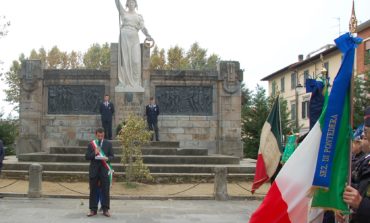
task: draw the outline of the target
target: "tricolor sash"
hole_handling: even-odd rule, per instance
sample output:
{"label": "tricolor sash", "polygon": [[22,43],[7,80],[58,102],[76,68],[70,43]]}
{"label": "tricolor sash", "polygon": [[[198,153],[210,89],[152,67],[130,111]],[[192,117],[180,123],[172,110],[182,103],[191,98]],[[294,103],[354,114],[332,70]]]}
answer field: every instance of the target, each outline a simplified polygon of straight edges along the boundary
{"label": "tricolor sash", "polygon": [[[110,184],[110,186],[112,186],[112,182],[113,176],[114,171],[110,163],[110,161],[102,160],[100,161],[103,163],[104,169],[105,167],[108,171],[108,173]],[[103,142],[102,140],[100,145],[99,146],[98,140],[92,140],[91,143],[94,149],[95,150],[99,149],[99,153],[96,155],[99,155],[103,157],[107,157],[106,156],[103,149],[102,150],[101,146]]]}

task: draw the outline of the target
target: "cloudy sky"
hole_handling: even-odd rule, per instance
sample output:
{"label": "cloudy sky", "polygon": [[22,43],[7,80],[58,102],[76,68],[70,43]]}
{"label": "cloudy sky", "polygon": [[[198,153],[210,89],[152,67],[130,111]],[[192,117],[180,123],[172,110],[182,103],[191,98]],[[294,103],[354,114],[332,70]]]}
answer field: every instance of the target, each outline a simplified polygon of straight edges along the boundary
{"label": "cloudy sky", "polygon": [[[216,53],[224,60],[239,60],[244,71],[244,81],[249,88],[254,89],[257,84],[265,85],[260,79],[281,68],[296,61],[299,53],[305,55],[333,41],[339,34],[348,31],[348,22],[351,14],[352,0],[260,0],[256,1],[244,0],[137,0],[139,7],[138,12],[143,15],[147,28],[159,47],[166,49],[178,45],[187,50],[193,42],[197,42],[210,53]],[[43,46],[47,51],[56,45],[60,50],[69,52],[73,50],[84,52],[94,43],[117,42],[119,33],[118,20],[118,12],[113,0],[0,0],[0,16],[6,16],[11,23],[8,35],[0,39],[0,60],[4,62],[0,67],[5,71],[9,70],[10,63],[19,57],[22,52],[28,55],[32,49],[38,49]],[[360,23],[369,20],[370,0],[356,0],[356,14]],[[0,82],[0,110],[7,112],[7,105],[3,100],[5,96],[2,91],[4,84]],[[121,0],[124,5],[126,0]]]}

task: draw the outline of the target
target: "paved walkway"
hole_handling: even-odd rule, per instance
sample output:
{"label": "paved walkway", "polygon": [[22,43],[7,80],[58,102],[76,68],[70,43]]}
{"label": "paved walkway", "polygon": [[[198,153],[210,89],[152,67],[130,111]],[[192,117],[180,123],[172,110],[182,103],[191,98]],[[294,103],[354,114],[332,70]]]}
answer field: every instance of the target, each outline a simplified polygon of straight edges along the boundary
{"label": "paved walkway", "polygon": [[251,213],[259,206],[260,201],[247,201],[249,200],[220,202],[216,201],[187,201],[167,200],[163,201],[111,200],[111,211],[112,217],[108,218],[100,214],[93,217],[86,217],[88,210],[88,200],[84,199],[56,199],[46,198],[38,199],[16,198],[0,198],[0,222],[13,223],[66,223],[64,222],[72,223],[76,222],[81,223],[107,222],[132,223],[247,223]]}

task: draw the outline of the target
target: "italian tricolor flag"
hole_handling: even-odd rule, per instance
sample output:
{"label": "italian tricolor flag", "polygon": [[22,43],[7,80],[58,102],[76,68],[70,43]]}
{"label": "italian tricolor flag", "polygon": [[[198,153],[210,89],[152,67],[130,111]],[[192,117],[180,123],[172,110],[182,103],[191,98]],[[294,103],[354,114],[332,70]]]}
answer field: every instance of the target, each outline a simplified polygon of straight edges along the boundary
{"label": "italian tricolor flag", "polygon": [[254,193],[259,187],[270,179],[274,175],[279,163],[282,152],[281,137],[281,131],[279,109],[279,97],[277,97],[270,112],[266,121],[262,129],[260,139],[260,143],[257,160],[255,173],[254,180],[252,187],[252,193]]}
{"label": "italian tricolor flag", "polygon": [[347,33],[335,40],[337,46],[343,53],[343,60],[339,71],[334,81],[330,96],[326,100],[323,111],[319,120],[283,167],[271,187],[263,202],[253,214],[249,222],[254,223],[302,223],[309,222],[309,212],[312,207],[335,210],[348,211],[346,204],[343,202],[342,195],[347,182],[349,160],[350,128],[349,122],[350,106],[349,100],[350,82],[352,73],[354,58],[354,50],[359,40]]}

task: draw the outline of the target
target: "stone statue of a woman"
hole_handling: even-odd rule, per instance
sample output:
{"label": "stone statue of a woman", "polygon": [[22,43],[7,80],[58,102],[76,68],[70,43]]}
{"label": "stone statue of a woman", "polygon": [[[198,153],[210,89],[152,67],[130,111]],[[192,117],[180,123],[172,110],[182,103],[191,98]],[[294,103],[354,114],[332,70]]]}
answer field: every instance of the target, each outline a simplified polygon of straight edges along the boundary
{"label": "stone statue of a woman", "polygon": [[120,18],[120,35],[119,39],[118,62],[118,75],[119,83],[117,87],[116,86],[116,91],[123,92],[143,92],[141,73],[141,52],[138,31],[141,30],[146,37],[147,41],[153,41],[147,30],[144,25],[144,21],[142,16],[135,12],[138,6],[136,0],[126,0],[126,9],[123,8],[120,0],[115,0],[116,5],[119,12]]}

